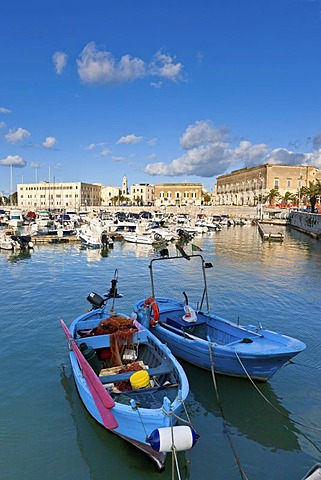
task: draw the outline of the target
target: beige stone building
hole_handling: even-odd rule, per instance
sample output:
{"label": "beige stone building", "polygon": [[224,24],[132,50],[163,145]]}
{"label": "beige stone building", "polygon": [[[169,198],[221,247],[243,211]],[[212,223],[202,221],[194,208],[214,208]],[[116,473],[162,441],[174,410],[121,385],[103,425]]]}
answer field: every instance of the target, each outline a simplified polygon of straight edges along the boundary
{"label": "beige stone building", "polygon": [[116,197],[120,197],[121,193],[121,191],[120,187],[114,186],[102,186],[101,189],[101,205],[104,206],[110,206],[114,204],[112,200]]}
{"label": "beige stone building", "polygon": [[155,207],[169,206],[196,205],[200,206],[202,204],[203,192],[203,185],[198,183],[190,183],[185,182],[181,183],[177,183],[155,184]]}
{"label": "beige stone building", "polygon": [[213,201],[213,205],[255,205],[260,202],[265,202],[271,189],[277,189],[281,197],[287,192],[297,195],[299,200],[299,191],[302,186],[309,186],[309,182],[315,182],[316,179],[321,179],[321,171],[314,167],[310,166],[294,166],[266,164],[250,168],[244,168],[230,172],[231,173],[217,177],[216,184],[214,188]]}
{"label": "beige stone building", "polygon": [[38,209],[61,210],[66,208],[79,210],[84,207],[101,205],[101,184],[91,184],[80,182],[42,182],[33,184],[17,184],[17,200],[19,208],[33,210]]}
{"label": "beige stone building", "polygon": [[130,197],[133,205],[142,205],[147,206],[154,205],[154,198],[155,186],[147,183],[141,183],[139,184],[133,184],[130,189]]}

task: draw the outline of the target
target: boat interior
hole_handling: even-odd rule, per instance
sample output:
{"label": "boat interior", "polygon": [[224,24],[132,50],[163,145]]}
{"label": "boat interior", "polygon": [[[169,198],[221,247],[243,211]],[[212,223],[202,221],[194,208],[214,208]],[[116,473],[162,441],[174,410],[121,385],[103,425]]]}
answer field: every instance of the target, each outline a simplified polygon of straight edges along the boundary
{"label": "boat interior", "polygon": [[[161,408],[164,396],[164,389],[171,403],[176,398],[180,386],[179,373],[166,354],[150,336],[144,335],[144,330],[137,330],[129,340],[119,344],[117,340],[117,356],[114,355],[115,343],[115,334],[107,334],[91,335],[92,330],[97,327],[98,321],[93,319],[79,322],[74,336],[78,345],[85,344],[93,349],[96,357],[100,363],[99,377],[102,383],[117,402],[127,404],[134,398],[138,405],[145,408]],[[148,384],[138,388],[133,388],[131,384],[130,379],[134,373],[144,369],[148,374]]]}
{"label": "boat interior", "polygon": [[261,336],[258,334],[240,326],[235,327],[234,325],[215,316],[209,316],[200,311],[196,313],[197,320],[193,323],[189,323],[183,320],[184,312],[182,308],[181,310],[169,311],[161,315],[160,323],[162,327],[166,328],[182,335],[189,335],[191,338],[196,337],[207,341],[208,337],[214,344],[225,346],[230,346],[237,342],[244,342],[251,343],[255,337]]}

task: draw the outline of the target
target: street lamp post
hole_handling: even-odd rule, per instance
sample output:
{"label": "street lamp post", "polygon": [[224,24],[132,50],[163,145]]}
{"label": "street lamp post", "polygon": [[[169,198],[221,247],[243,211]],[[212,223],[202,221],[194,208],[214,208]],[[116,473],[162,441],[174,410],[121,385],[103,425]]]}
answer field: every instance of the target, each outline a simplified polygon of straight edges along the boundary
{"label": "street lamp post", "polygon": [[302,181],[303,175],[301,174],[299,175],[298,188],[298,210],[300,209],[301,193]]}

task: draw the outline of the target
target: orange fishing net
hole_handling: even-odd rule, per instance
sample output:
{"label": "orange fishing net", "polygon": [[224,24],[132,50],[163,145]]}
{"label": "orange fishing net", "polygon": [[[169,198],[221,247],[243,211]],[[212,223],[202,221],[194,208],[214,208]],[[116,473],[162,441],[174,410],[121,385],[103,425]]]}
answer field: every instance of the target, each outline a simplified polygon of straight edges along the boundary
{"label": "orange fishing net", "polygon": [[[133,362],[129,365],[125,366],[117,373],[124,373],[130,371],[134,371],[132,372],[138,371],[143,369],[143,367],[136,362]],[[133,390],[130,381],[122,381],[120,382],[115,382],[115,385],[119,391]]]}
{"label": "orange fishing net", "polygon": [[101,321],[95,330],[94,335],[110,334],[110,346],[112,355],[111,358],[111,364],[114,366],[120,365],[119,366],[123,365],[122,360],[122,355],[125,348],[132,348],[133,344],[133,334],[139,329],[133,324],[133,319],[118,315],[114,315]]}

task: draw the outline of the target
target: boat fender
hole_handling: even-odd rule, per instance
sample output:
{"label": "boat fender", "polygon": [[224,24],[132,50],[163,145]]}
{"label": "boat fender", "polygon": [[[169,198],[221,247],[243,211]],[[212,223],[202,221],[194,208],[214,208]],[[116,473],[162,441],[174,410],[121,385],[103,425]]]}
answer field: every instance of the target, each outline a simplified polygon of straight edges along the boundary
{"label": "boat fender", "polygon": [[185,321],[189,323],[192,323],[197,321],[197,317],[196,313],[194,309],[188,305],[184,306],[185,315],[181,318]]}
{"label": "boat fender", "polygon": [[155,299],[151,297],[150,297],[146,299],[144,303],[144,308],[149,307],[150,305],[152,314],[150,317],[150,324],[151,326],[155,326],[158,324],[160,316],[158,305]]}
{"label": "boat fender", "polygon": [[147,439],[151,446],[155,451],[162,452],[169,452],[173,451],[173,446],[177,452],[178,451],[189,450],[195,445],[199,438],[199,436],[192,427],[185,425],[182,426],[166,427],[155,429]]}

